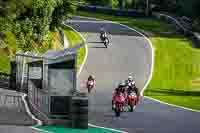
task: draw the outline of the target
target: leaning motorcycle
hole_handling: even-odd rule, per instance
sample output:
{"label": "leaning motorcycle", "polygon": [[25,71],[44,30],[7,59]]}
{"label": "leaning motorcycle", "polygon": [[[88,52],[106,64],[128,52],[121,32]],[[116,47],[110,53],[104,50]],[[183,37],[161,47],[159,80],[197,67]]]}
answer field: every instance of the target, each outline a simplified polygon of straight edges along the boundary
{"label": "leaning motorcycle", "polygon": [[107,36],[104,35],[106,34],[100,34],[100,38],[101,40],[104,44],[106,48],[107,48],[109,44],[109,40]]}
{"label": "leaning motorcycle", "polygon": [[87,81],[87,86],[88,92],[89,94],[94,87],[94,81]]}

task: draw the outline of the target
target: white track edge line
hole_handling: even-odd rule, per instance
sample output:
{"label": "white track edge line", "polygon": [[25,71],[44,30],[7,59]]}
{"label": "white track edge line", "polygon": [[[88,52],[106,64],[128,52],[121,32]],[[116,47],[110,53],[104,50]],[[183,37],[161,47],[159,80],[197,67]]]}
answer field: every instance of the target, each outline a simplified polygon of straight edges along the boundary
{"label": "white track edge line", "polygon": [[103,127],[101,126],[97,126],[92,124],[88,124],[89,126],[99,128],[106,129],[112,131],[118,132],[121,133],[129,133],[127,132],[118,130],[110,128]]}
{"label": "white track edge line", "polygon": [[36,127],[30,127],[31,129],[42,132],[49,133],[55,133],[53,132],[48,131],[41,129],[40,129]]}
{"label": "white track edge line", "polygon": [[31,118],[37,122],[36,126],[37,125],[38,126],[42,125],[42,122],[38,119],[31,113],[27,103],[25,99],[25,97],[28,95],[24,94],[20,97],[22,97],[22,100],[25,106],[25,109],[27,113]]}
{"label": "white track edge line", "polygon": [[196,112],[200,112],[200,110],[197,110],[185,107],[178,105],[167,103],[154,98],[148,96],[144,96],[144,97],[152,100],[162,104],[168,105],[174,107],[175,107],[189,111]]}

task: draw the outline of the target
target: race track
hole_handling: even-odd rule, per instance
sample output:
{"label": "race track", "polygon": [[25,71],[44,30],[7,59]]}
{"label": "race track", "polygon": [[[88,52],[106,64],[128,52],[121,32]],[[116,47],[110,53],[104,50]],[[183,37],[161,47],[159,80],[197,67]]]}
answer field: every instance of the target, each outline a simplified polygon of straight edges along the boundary
{"label": "race track", "polygon": [[[144,87],[149,78],[152,65],[152,57],[151,48],[146,39],[139,34],[134,31],[129,29],[126,27],[108,22],[97,21],[97,20],[76,17],[72,19],[75,20],[71,25],[78,31],[83,33],[83,37],[84,36],[88,45],[88,55],[87,59],[80,76],[79,77],[79,83],[80,83],[87,79],[88,75],[92,74],[95,75],[97,82],[96,88],[89,97],[90,103],[89,122],[96,125],[100,126],[113,128],[122,130],[127,131],[131,133],[170,133],[179,133],[177,132],[186,133],[196,133],[200,132],[200,126],[199,128],[200,118],[200,113],[194,112],[189,111],[178,108],[165,105],[159,103],[146,98],[142,98],[139,104],[134,112],[130,113],[122,113],[121,117],[117,118],[114,115],[114,113],[111,109],[111,101],[112,91],[121,80],[126,79],[129,73],[131,73],[135,76],[136,84],[141,90]],[[104,26],[110,35],[109,35],[111,43],[108,49],[104,48],[104,45],[100,41],[98,32],[102,25]],[[80,89],[84,89],[84,87],[80,86]]]}
{"label": "race track", "polygon": [[[89,119],[89,123],[99,126],[123,130],[132,133],[200,133],[200,113],[189,111],[159,103],[146,98],[141,98],[140,102],[135,111],[130,113],[124,113],[118,118],[114,117],[114,113],[111,109],[111,101],[112,91],[121,80],[126,79],[129,73],[132,73],[136,79],[136,84],[141,90],[145,85],[149,78],[151,72],[152,62],[151,63],[152,57],[151,48],[146,39],[134,31],[129,29],[126,27],[108,22],[102,22],[90,19],[76,17],[72,20],[77,20],[77,22],[73,22],[72,25],[75,29],[83,33],[88,45],[88,57],[83,68],[78,80],[79,86],[82,81],[86,80],[89,74],[95,75],[97,81],[97,85],[95,89],[89,97],[90,104]],[[14,126],[0,125],[0,133],[43,133],[31,129],[31,128],[23,126]],[[98,33],[100,26],[104,25],[110,34],[111,45],[106,49],[100,41]],[[84,90],[81,86],[78,88]],[[18,120],[16,119],[13,116],[13,120]],[[13,121],[9,119],[9,123]]]}

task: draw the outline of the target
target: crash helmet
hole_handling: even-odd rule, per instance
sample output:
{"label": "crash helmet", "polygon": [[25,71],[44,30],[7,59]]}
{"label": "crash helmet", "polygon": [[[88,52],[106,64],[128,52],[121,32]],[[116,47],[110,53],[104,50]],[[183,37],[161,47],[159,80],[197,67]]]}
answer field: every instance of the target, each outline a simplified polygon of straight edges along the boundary
{"label": "crash helmet", "polygon": [[91,75],[87,78],[90,79],[95,79],[95,76],[93,75]]}
{"label": "crash helmet", "polygon": [[123,81],[121,81],[118,86],[120,88],[124,87],[125,86],[125,82]]}
{"label": "crash helmet", "polygon": [[129,75],[128,77],[128,81],[133,81],[133,76]]}

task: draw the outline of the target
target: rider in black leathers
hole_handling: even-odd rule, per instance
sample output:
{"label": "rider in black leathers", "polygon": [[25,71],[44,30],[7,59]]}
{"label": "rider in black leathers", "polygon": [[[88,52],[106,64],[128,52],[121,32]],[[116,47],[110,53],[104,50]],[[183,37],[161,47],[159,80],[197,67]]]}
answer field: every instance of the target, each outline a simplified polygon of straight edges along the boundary
{"label": "rider in black leathers", "polygon": [[106,40],[104,39],[108,36],[107,35],[105,28],[102,26],[100,29],[100,35],[101,39]]}

